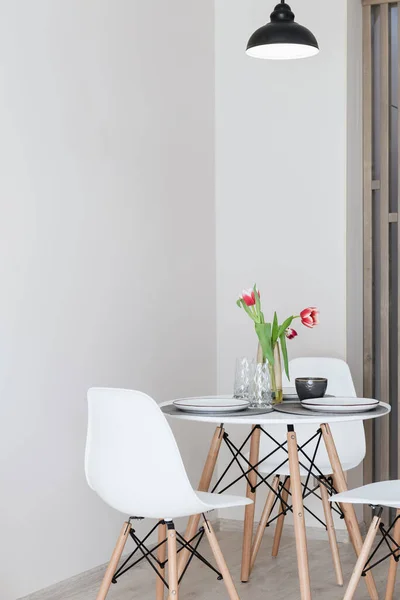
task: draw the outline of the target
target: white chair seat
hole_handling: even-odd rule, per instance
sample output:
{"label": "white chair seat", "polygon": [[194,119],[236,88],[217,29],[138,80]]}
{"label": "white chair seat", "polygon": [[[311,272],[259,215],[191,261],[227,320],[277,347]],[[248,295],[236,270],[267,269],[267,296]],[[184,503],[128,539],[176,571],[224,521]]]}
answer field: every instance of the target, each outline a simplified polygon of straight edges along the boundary
{"label": "white chair seat", "polygon": [[207,506],[207,508],[203,508],[203,511],[208,510],[236,507],[248,505],[254,502],[249,498],[232,495],[211,493],[205,492],[196,491],[196,494],[204,506]]}
{"label": "white chair seat", "polygon": [[[209,511],[218,509],[244,506],[254,502],[250,499],[243,497],[223,494],[209,493],[205,492],[195,491],[192,497],[186,499],[184,508],[177,508],[175,504],[167,502],[164,503],[164,511],[163,518],[166,520],[172,520],[178,518],[191,516],[197,514],[205,513]],[[148,518],[158,518],[153,509],[150,507],[146,510],[142,510],[140,516]],[[126,514],[130,514],[135,515],[137,511],[133,501],[132,504],[128,503],[124,506]]]}
{"label": "white chair seat", "polygon": [[356,504],[369,504],[375,506],[385,506],[395,508],[400,508],[400,480],[394,480],[392,481],[388,481],[372,483],[358,488],[334,495],[329,499],[333,502]]}

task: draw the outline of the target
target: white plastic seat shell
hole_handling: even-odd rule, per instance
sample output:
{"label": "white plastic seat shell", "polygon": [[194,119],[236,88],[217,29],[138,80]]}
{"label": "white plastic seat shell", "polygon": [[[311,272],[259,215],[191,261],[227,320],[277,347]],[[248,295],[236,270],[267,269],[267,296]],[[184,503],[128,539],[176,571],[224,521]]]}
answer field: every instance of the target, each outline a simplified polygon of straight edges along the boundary
{"label": "white plastic seat shell", "polygon": [[332,502],[355,504],[366,504],[374,506],[382,506],[394,508],[400,508],[400,480],[392,480],[390,481],[376,482],[337,494],[333,495],[329,500]]}
{"label": "white plastic seat shell", "polygon": [[[283,374],[283,387],[294,387],[294,381],[296,377],[326,377],[328,381],[327,393],[337,397],[355,397],[356,393],[350,370],[346,362],[340,359],[325,357],[303,357],[290,360],[290,381]],[[330,425],[344,472],[360,465],[364,458],[366,450],[364,429],[362,421],[335,423]],[[279,450],[259,465],[258,469],[260,473],[267,474],[278,468],[275,474],[289,476],[289,466],[287,461],[283,466],[279,466],[288,458],[285,450]],[[331,475],[332,469],[324,443],[321,439],[316,459],[316,464],[319,470],[325,475]],[[298,444],[301,446],[315,434],[317,429],[315,425],[297,423],[295,428]],[[260,445],[260,460],[277,448],[276,444],[261,432]],[[281,443],[287,438],[287,427],[283,425],[269,426],[266,430],[270,435]],[[299,460],[304,466],[300,465],[300,472],[302,476],[306,475],[309,462],[303,454],[299,452]],[[316,439],[303,448],[307,455],[312,458],[317,439]]]}
{"label": "white plastic seat shell", "polygon": [[252,501],[244,497],[221,495],[194,491],[190,483],[176,442],[168,423],[156,402],[149,396],[139,391],[109,388],[91,388],[88,392],[88,426],[85,457],[85,469],[87,480],[91,488],[108,504],[115,509],[130,516],[171,519],[197,514],[218,508],[249,505]]}

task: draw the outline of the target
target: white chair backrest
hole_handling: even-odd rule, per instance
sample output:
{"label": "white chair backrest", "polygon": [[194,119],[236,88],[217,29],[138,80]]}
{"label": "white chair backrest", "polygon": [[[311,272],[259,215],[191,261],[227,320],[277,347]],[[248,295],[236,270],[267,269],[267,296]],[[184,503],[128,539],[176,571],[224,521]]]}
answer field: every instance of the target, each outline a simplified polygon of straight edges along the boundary
{"label": "white chair backrest", "polygon": [[300,377],[326,377],[328,381],[327,393],[336,396],[356,397],[356,393],[350,370],[346,362],[340,359],[320,357],[303,357],[290,360],[290,382],[284,372],[283,377],[283,386],[295,387],[295,378]]}
{"label": "white chair backrest", "polygon": [[87,480],[91,488],[108,504],[118,510],[131,516],[159,518],[166,518],[172,514],[178,514],[182,507],[182,514],[187,514],[188,503],[199,503],[189,481],[173,434],[163,414],[155,401],[144,393],[121,389],[93,388],[88,391],[88,405],[89,413],[85,460],[85,468]]}
{"label": "white chair backrest", "polygon": [[[290,363],[290,382],[283,375],[283,386],[294,387],[294,381],[296,377],[326,377],[328,381],[327,394],[338,396],[355,397],[356,393],[350,370],[346,362],[340,359],[316,357],[293,359]],[[331,427],[332,433],[341,462],[349,468],[353,468],[362,462],[366,453],[364,428],[362,420],[354,422],[333,423]],[[295,428],[299,445],[304,444],[316,431],[316,425],[296,424]],[[276,444],[262,433],[260,445],[260,459],[276,449]],[[287,429],[286,425],[277,425],[272,427],[268,426],[267,430],[273,437],[281,442],[286,439]],[[323,442],[321,439],[316,460],[317,465],[329,465],[329,459]],[[279,450],[269,460],[276,464],[284,461],[287,457],[287,453],[283,450]],[[303,449],[311,459],[317,440],[317,438]],[[299,452],[299,459],[305,467],[309,465],[308,461]]]}

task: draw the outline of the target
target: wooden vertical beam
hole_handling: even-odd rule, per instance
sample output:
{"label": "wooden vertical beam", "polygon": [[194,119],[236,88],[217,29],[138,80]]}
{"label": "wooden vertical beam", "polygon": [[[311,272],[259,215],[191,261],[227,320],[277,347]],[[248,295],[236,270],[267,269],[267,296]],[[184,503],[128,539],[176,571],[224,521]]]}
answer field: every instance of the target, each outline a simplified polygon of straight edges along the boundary
{"label": "wooden vertical beam", "polygon": [[[389,48],[389,4],[382,4],[380,8],[380,136],[380,204],[379,219],[380,241],[379,247],[380,257],[380,355],[379,359],[380,381],[379,397],[381,401],[390,402],[389,393],[389,218],[389,133],[389,83],[390,79]],[[389,479],[389,420],[386,416],[379,422],[380,432],[380,461],[378,479],[383,480]]]}
{"label": "wooden vertical beam", "polygon": [[[398,264],[397,281],[397,294],[398,298],[397,311],[397,317],[398,321],[397,326],[397,337],[398,341],[397,358],[397,410],[397,427],[398,437],[400,434],[400,227],[399,223],[400,219],[400,139],[400,116],[398,111],[398,126],[397,141],[398,163],[398,187],[397,191],[398,195],[397,203],[398,207],[397,236],[397,260]],[[398,87],[397,92],[397,104],[399,103],[400,95],[400,13],[400,1],[397,4],[398,31],[397,36],[398,49],[397,66]],[[400,479],[400,442],[398,441],[397,451],[398,453],[398,476]]]}
{"label": "wooden vertical beam", "polygon": [[[372,279],[373,273],[372,206],[372,100],[372,37],[371,6],[364,6],[362,10],[363,24],[363,275],[364,279],[363,286],[363,391],[364,397],[373,397],[373,284]],[[371,483],[373,479],[373,455],[374,437],[373,420],[365,421],[366,447],[366,457],[363,464],[363,470],[364,484]],[[367,505],[364,509],[364,521],[369,522],[371,514],[370,509]]]}
{"label": "wooden vertical beam", "polygon": [[363,7],[364,6],[378,5],[385,4],[394,3],[394,0],[362,0]]}

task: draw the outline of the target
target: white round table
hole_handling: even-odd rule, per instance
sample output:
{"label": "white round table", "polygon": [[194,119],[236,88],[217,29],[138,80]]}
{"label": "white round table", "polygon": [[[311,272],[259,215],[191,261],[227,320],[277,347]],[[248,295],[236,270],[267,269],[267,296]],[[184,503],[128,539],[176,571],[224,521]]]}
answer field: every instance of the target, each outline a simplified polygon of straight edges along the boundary
{"label": "white round table", "polygon": [[[250,425],[250,452],[249,459],[245,459],[250,468],[244,476],[247,480],[247,496],[255,501],[259,459],[260,428],[267,430],[268,425],[287,425],[287,449],[290,474],[293,513],[301,597],[302,600],[311,600],[311,594],[303,500],[298,453],[298,447],[295,429],[297,424],[315,424],[324,441],[332,468],[334,487],[337,492],[347,491],[347,483],[330,429],[330,424],[373,419],[388,415],[391,406],[382,402],[378,405],[384,409],[377,413],[373,411],[354,414],[321,414],[315,413],[305,416],[274,411],[266,414],[250,414],[234,416],[186,413],[164,414],[169,418],[182,421],[195,421],[201,423],[213,423],[217,425],[210,447],[198,489],[208,492],[222,441],[226,435],[225,429],[226,425]],[[245,507],[241,580],[245,583],[250,577],[253,543],[254,503]],[[353,504],[341,504],[341,508],[349,534],[357,555],[360,553],[363,543]],[[198,528],[199,515],[190,518],[185,534],[187,540],[191,539]],[[377,597],[376,587],[371,571],[367,571],[365,579],[371,598]],[[184,549],[180,554],[179,573],[183,570],[188,559]],[[173,400],[160,404],[161,410],[171,405]]]}
{"label": "white round table", "polygon": [[[334,414],[328,415],[323,412],[323,416],[314,412],[307,416],[283,413],[275,411],[264,414],[239,416],[226,416],[222,413],[218,414],[196,414],[180,411],[179,413],[171,415],[166,412],[166,417],[174,419],[219,424],[222,422],[226,425],[246,425],[250,426],[255,424],[262,425],[274,425],[279,424],[294,425],[298,423],[309,424],[333,423],[376,419],[377,418],[387,415],[391,409],[389,404],[381,402],[378,405],[385,408],[386,412],[379,414],[370,411],[354,414]],[[166,406],[173,405],[173,401],[168,401],[160,404],[161,409]]]}

